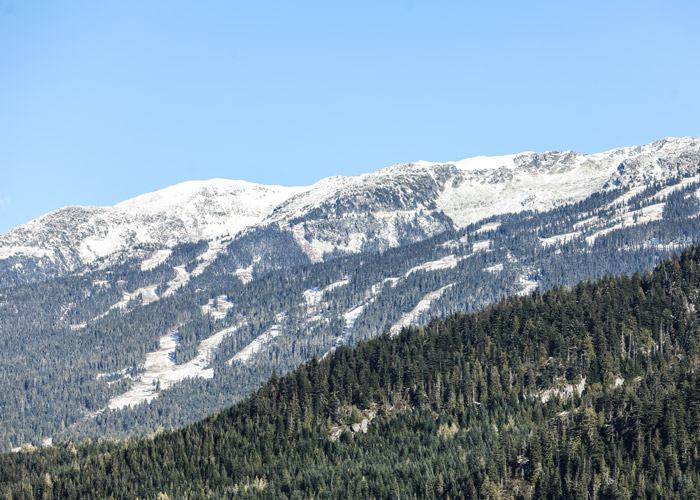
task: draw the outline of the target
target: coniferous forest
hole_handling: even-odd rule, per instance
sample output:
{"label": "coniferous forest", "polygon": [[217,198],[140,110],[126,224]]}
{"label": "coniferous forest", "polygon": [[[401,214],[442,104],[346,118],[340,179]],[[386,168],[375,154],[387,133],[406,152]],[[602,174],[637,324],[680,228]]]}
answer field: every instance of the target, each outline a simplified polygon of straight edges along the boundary
{"label": "coniferous forest", "polygon": [[[523,293],[526,285],[545,291],[557,286],[574,286],[579,280],[646,270],[700,238],[696,195],[700,182],[690,178],[677,178],[632,192],[622,187],[594,195],[577,203],[544,212],[523,212],[493,217],[457,231],[449,231],[420,242],[381,252],[336,256],[318,264],[285,261],[294,254],[292,243],[280,237],[273,246],[252,235],[244,246],[236,241],[201,273],[169,295],[168,290],[179,274],[198,265],[209,243],[179,244],[162,264],[144,271],[140,265],[155,249],[140,247],[140,257],[116,262],[92,270],[0,290],[0,453],[29,444],[38,446],[47,439],[59,441],[101,437],[119,439],[187,425],[238,402],[258,388],[274,371],[284,375],[315,355],[320,357],[341,343],[351,345],[381,335],[433,291],[444,291],[412,323],[424,325],[433,317],[445,318],[455,312],[474,312],[506,295]],[[171,356],[176,368],[194,360],[205,341],[218,332],[239,325],[237,329],[222,340],[209,360],[213,378],[187,378],[170,387],[151,385],[158,397],[149,403],[118,410],[107,407],[112,399],[130,390],[143,375],[146,357],[159,349],[162,337],[177,332],[177,346]],[[282,333],[245,362],[231,362],[233,357],[274,326]],[[239,256],[255,250],[270,256],[260,261],[262,268],[243,283],[234,272],[244,264]],[[665,203],[657,218],[621,227],[618,212],[641,213]],[[229,306],[218,317],[210,314],[218,300]],[[347,314],[361,307],[362,311],[348,327]],[[425,265],[447,260],[455,265],[435,268]],[[287,262],[284,268],[273,270],[275,262]],[[308,303],[309,294],[318,296],[318,303]],[[576,233],[572,240],[558,237]]]}
{"label": "coniferous forest", "polygon": [[256,392],[229,409],[181,429],[121,442],[101,440],[72,443],[0,456],[0,498],[330,498],[691,499],[700,497],[700,321],[700,248],[693,247],[642,275],[611,277],[523,297],[504,299],[473,314],[454,314],[420,328],[405,328],[397,337],[385,336],[340,349],[320,360],[315,358],[283,377],[274,376]]}

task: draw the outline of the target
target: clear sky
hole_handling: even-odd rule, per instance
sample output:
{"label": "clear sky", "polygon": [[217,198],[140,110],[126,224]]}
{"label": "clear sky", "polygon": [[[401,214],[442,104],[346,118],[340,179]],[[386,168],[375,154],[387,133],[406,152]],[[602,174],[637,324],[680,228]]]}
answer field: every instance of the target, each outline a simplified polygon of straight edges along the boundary
{"label": "clear sky", "polygon": [[445,161],[474,156],[557,149],[593,152],[652,141],[667,136],[700,136],[700,2],[694,1],[398,1],[146,1],[0,0],[0,233],[65,204],[108,205],[186,180],[221,177],[269,184],[306,185],[331,175],[356,175],[396,163],[420,160]]}

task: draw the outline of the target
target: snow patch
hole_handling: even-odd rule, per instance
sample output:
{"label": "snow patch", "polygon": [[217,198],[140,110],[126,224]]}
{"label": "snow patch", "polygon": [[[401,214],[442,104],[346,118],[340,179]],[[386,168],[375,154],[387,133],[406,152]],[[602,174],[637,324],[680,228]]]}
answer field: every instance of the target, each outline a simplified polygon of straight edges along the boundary
{"label": "snow patch", "polygon": [[141,268],[141,271],[148,271],[158,266],[167,260],[167,259],[172,253],[172,249],[161,249],[155,251],[149,258],[142,261],[140,268]]}
{"label": "snow patch", "polygon": [[526,296],[533,292],[539,285],[538,281],[534,280],[530,277],[526,275],[520,275],[519,282],[523,288],[515,294],[521,296]]}
{"label": "snow patch", "polygon": [[669,195],[686,187],[691,184],[695,183],[700,182],[700,175],[694,175],[696,176],[687,177],[682,179],[676,184],[663,188],[653,196],[652,195],[651,200],[657,201],[661,201]]}
{"label": "snow patch", "polygon": [[216,320],[221,320],[225,318],[229,311],[234,305],[230,302],[229,302],[226,295],[221,295],[217,297],[209,300],[207,304],[201,306],[202,315],[209,315]]}
{"label": "snow patch", "polygon": [[128,292],[124,291],[121,300],[113,305],[104,313],[96,317],[93,321],[101,318],[107,315],[111,311],[115,309],[125,309],[130,301],[135,299],[140,296],[142,305],[147,305],[158,300],[156,292],[158,285],[151,285],[145,287],[139,288],[132,292]]}
{"label": "snow patch", "polygon": [[[303,225],[299,224],[292,227],[291,229],[294,240],[301,249],[307,256],[312,264],[319,263],[323,261],[322,257],[324,252],[324,248],[319,248],[319,241],[314,244],[306,239]],[[326,250],[331,251],[333,246],[329,246]]]}
{"label": "snow patch", "polygon": [[277,322],[269,329],[257,337],[244,348],[237,353],[230,359],[226,362],[230,365],[234,362],[248,363],[256,353],[257,353],[261,350],[263,346],[267,344],[275,338],[281,335],[281,322],[284,318],[285,314],[277,314],[276,320]]}
{"label": "snow patch", "polygon": [[341,335],[336,338],[333,346],[329,351],[325,353],[323,357],[327,356],[333,352],[342,345],[347,343],[356,322],[363,312],[366,307],[374,302],[377,296],[386,285],[394,286],[399,280],[399,278],[391,277],[373,285],[369,290],[369,294],[361,304],[350,309],[343,314],[344,326]]}
{"label": "snow patch", "polygon": [[100,380],[101,378],[110,377],[115,377],[117,376],[122,377],[128,373],[129,369],[130,368],[125,368],[123,369],[115,372],[103,373],[98,373],[95,377],[96,380]]}
{"label": "snow patch", "polygon": [[612,226],[600,230],[586,237],[586,242],[589,246],[594,244],[596,239],[615,230],[659,220],[663,219],[663,210],[666,203],[659,203],[647,206],[635,211],[625,211],[617,215],[612,221]]}
{"label": "snow patch", "polygon": [[491,240],[484,240],[482,241],[478,241],[473,243],[473,249],[472,247],[473,252],[484,251],[485,251],[489,249],[491,244]]}
{"label": "snow patch", "polygon": [[457,266],[459,259],[453,255],[449,255],[438,260],[426,262],[410,269],[405,273],[405,278],[416,272],[423,271],[427,272],[453,268]]}
{"label": "snow patch", "polygon": [[190,278],[190,274],[186,270],[186,266],[184,265],[172,267],[176,273],[176,277],[167,283],[167,288],[163,294],[163,297],[167,297],[173,295],[177,290],[186,285]]}
{"label": "snow patch", "polygon": [[239,278],[243,284],[247,284],[253,280],[253,269],[254,265],[258,263],[261,259],[261,256],[256,256],[253,261],[248,267],[244,268],[239,268],[235,270],[233,274]]}
{"label": "snow patch", "polygon": [[372,286],[370,294],[375,297],[381,290],[388,282],[393,288],[400,279],[396,277],[390,277],[383,280],[383,281]]}
{"label": "snow patch", "polygon": [[609,209],[617,206],[622,207],[627,205],[630,200],[642,192],[647,186],[642,185],[640,186],[636,186],[630,189],[626,192],[620,196],[616,198],[607,204],[604,208]]}
{"label": "snow patch", "polygon": [[16,256],[22,256],[40,258],[46,257],[53,258],[54,254],[53,250],[39,247],[35,247],[23,245],[16,245],[12,246],[0,247],[0,259],[3,259]]}
{"label": "snow patch", "polygon": [[148,353],[144,364],[144,371],[134,382],[128,391],[111,399],[106,406],[111,409],[118,409],[135,406],[143,402],[149,402],[158,397],[161,391],[170,387],[188,378],[196,377],[208,379],[213,378],[214,373],[212,368],[208,368],[213,358],[213,354],[224,338],[234,333],[242,325],[237,325],[220,331],[200,342],[195,358],[183,364],[176,365],[173,360],[173,354],[179,342],[177,333],[173,332],[163,336],[159,340],[160,348],[156,351]]}
{"label": "snow patch", "polygon": [[422,318],[423,314],[428,311],[433,301],[438,300],[443,294],[448,289],[455,285],[455,283],[451,283],[439,289],[426,294],[412,310],[402,315],[399,320],[390,327],[390,335],[394,336],[398,335],[402,328],[418,324]]}
{"label": "snow patch", "polygon": [[335,348],[347,342],[351,332],[357,320],[364,311],[365,308],[368,303],[371,303],[371,301],[366,302],[348,311],[343,314],[343,318],[345,322],[343,330],[342,335],[337,338],[336,337]]}
{"label": "snow patch", "polygon": [[594,216],[582,220],[578,222],[573,225],[573,229],[578,230],[583,230],[600,224],[600,219],[598,216]]}
{"label": "snow patch", "polygon": [[253,280],[253,266],[252,264],[246,268],[238,268],[234,273],[240,280],[243,284],[247,284]]}
{"label": "snow patch", "polygon": [[566,243],[573,240],[582,234],[580,231],[575,231],[567,233],[556,235],[549,237],[540,239],[541,245],[546,248],[547,247]]}
{"label": "snow patch", "polygon": [[215,239],[208,242],[208,249],[196,259],[201,261],[191,272],[191,277],[197,277],[212,263],[225,247],[225,245],[222,239]]}
{"label": "snow patch", "polygon": [[341,280],[334,282],[320,290],[317,287],[304,291],[303,294],[307,307],[317,306],[322,302],[322,298],[324,294],[342,286],[346,286],[350,281],[348,277],[346,277]]}
{"label": "snow patch", "polygon": [[501,225],[501,222],[490,222],[492,223],[487,223],[482,225],[479,229],[476,230],[476,234],[480,234],[498,229]]}
{"label": "snow patch", "polygon": [[504,267],[504,263],[500,263],[492,266],[487,267],[482,270],[493,273],[498,273],[502,271]]}

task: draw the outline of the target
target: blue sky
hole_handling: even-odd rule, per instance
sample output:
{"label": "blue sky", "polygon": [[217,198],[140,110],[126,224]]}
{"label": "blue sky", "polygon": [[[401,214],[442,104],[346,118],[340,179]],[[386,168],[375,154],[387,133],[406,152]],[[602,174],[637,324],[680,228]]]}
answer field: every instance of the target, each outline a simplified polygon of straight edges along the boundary
{"label": "blue sky", "polygon": [[331,175],[356,175],[396,163],[419,160],[447,161],[473,156],[559,149],[592,152],[651,141],[666,136],[700,136],[700,29],[700,1],[453,2],[434,0],[305,2],[169,1],[78,1],[0,0],[0,232],[67,204],[106,205],[187,180],[221,177],[270,184],[305,185]]}

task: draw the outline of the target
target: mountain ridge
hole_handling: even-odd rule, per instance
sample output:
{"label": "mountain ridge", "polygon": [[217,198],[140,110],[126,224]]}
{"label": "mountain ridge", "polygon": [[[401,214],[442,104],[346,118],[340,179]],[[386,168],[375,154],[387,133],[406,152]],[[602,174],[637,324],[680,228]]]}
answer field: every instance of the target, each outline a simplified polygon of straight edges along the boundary
{"label": "mountain ridge", "polygon": [[[75,437],[121,437],[189,423],[247,395],[273,372],[284,373],[306,360],[407,325],[422,325],[431,317],[443,317],[456,311],[473,311],[506,295],[526,294],[536,288],[546,290],[613,273],[641,271],[700,238],[700,171],[691,161],[688,174],[631,188],[620,186],[594,194],[576,203],[541,212],[531,210],[491,217],[466,227],[382,252],[373,251],[335,256],[313,265],[288,229],[277,229],[274,224],[248,229],[235,239],[183,243],[170,250],[139,249],[132,259],[42,282],[0,290],[0,374],[7,382],[0,406],[0,451],[31,443]],[[352,223],[365,216],[340,203],[341,221]],[[312,221],[310,217],[293,222],[301,228]],[[126,401],[128,408],[111,410],[120,401]]]}
{"label": "mountain ridge", "polygon": [[[632,186],[686,174],[700,166],[700,141],[691,137],[662,139],[646,145],[625,147],[594,154],[583,154],[570,151],[527,152],[493,157],[480,156],[452,162],[420,162],[398,164],[353,177],[333,176],[304,187],[267,186],[248,182],[222,179],[185,182],[127,200],[110,207],[67,206],[49,213],[0,235],[0,286],[33,281],[82,269],[102,259],[134,258],[142,248],[157,250],[171,248],[178,243],[241,237],[257,229],[290,232],[299,248],[311,262],[319,262],[330,256],[365,251],[380,251],[425,239],[447,230],[461,228],[490,216],[527,210],[545,210],[582,200],[594,192],[620,186]],[[240,264],[244,268],[254,264],[254,258]]]}
{"label": "mountain ridge", "polygon": [[[188,181],[124,201],[110,207],[98,207],[68,206],[49,213],[0,235],[0,270],[10,275],[5,281],[20,283],[32,280],[37,272],[41,278],[78,271],[102,259],[107,259],[110,263],[116,259],[138,255],[141,248],[163,249],[171,248],[180,243],[195,242],[202,239],[211,240],[234,236],[246,227],[262,220],[267,213],[282,200],[304,189],[299,187],[265,186],[244,181],[214,179],[207,181]],[[22,271],[29,268],[29,279],[22,280]]]}

